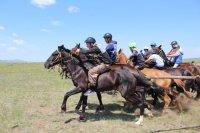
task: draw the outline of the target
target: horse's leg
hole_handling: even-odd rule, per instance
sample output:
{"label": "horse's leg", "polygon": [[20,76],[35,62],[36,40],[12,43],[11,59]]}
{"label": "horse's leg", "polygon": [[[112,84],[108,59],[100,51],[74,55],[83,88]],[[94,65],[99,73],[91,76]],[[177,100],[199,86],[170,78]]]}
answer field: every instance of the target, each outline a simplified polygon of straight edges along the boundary
{"label": "horse's leg", "polygon": [[102,97],[100,92],[96,92],[99,102],[99,106],[97,107],[96,112],[103,110],[104,110],[104,106],[102,102]]}
{"label": "horse's leg", "polygon": [[164,112],[162,113],[166,112],[166,110],[168,107],[171,101],[171,98],[168,96],[166,92],[165,91],[164,98],[163,96],[165,104],[162,112]]}
{"label": "horse's leg", "polygon": [[76,107],[75,106],[75,110],[79,111],[78,110],[80,109],[83,99],[84,94],[83,91],[80,97],[79,101]]}
{"label": "horse's leg", "polygon": [[82,92],[82,89],[78,87],[77,87],[72,90],[68,92],[64,95],[64,97],[61,107],[61,113],[66,112],[66,103],[68,98],[73,95],[78,93]]}
{"label": "horse's leg", "polygon": [[[121,92],[122,98],[123,96],[126,100],[127,101],[131,102],[133,105],[136,105],[140,107],[140,117],[138,121],[135,123],[138,125],[142,125],[144,113],[144,106],[145,108],[144,103],[145,94],[146,93],[142,92],[142,95],[140,91],[137,92],[139,93],[133,92],[133,89],[131,89],[127,86],[121,86],[121,89],[119,89],[120,94]],[[126,88],[128,89],[123,89]]]}
{"label": "horse's leg", "polygon": [[144,87],[141,93],[143,93],[139,96],[141,96],[139,100],[142,102],[139,104],[140,112],[140,117],[138,121],[135,123],[138,125],[142,125],[143,124],[144,110],[146,107],[149,111],[148,112],[148,116],[153,116],[152,112],[150,111],[151,109],[151,107],[149,103],[147,102],[145,97],[146,93],[146,89]]}
{"label": "horse's leg", "polygon": [[87,96],[84,96],[83,94],[82,101],[82,112],[79,118],[80,121],[85,121],[86,119],[85,112],[87,104]]}

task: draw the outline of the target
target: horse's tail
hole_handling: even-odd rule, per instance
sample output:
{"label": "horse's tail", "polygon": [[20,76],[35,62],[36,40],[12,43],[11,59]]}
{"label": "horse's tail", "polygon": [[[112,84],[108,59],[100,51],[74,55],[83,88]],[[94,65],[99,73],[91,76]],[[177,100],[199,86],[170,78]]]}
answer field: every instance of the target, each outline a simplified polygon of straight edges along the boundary
{"label": "horse's tail", "polygon": [[185,89],[185,86],[182,80],[180,79],[173,79],[177,86],[183,89],[183,91],[187,96],[191,98],[193,95],[193,94]]}
{"label": "horse's tail", "polygon": [[197,98],[199,98],[200,96],[200,78],[198,76],[195,80],[195,84],[197,85]]}

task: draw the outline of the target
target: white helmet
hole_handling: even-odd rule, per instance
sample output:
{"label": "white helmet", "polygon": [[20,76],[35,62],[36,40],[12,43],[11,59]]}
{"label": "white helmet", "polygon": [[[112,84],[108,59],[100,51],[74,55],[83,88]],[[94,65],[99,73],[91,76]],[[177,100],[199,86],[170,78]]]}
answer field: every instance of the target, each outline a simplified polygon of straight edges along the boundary
{"label": "white helmet", "polygon": [[143,48],[148,50],[149,48],[150,47],[146,46]]}

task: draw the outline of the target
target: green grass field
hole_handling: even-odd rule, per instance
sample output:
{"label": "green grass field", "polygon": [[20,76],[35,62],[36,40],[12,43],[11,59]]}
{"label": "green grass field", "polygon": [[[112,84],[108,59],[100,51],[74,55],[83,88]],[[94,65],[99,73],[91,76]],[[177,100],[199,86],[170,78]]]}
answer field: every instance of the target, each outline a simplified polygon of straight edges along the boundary
{"label": "green grass field", "polygon": [[189,112],[179,113],[175,110],[171,110],[169,109],[167,114],[158,115],[158,112],[153,118],[145,117],[143,126],[137,126],[133,123],[138,117],[138,111],[133,112],[133,111],[124,109],[123,104],[124,99],[118,94],[114,97],[103,93],[103,100],[106,110],[100,113],[95,113],[95,108],[99,105],[95,94],[91,94],[88,99],[87,116],[87,121],[83,122],[73,121],[67,124],[64,123],[65,120],[72,118],[77,118],[79,115],[73,111],[79,98],[79,94],[69,98],[67,105],[68,114],[60,114],[60,107],[65,93],[74,87],[70,80],[61,79],[58,72],[49,71],[44,68],[42,63],[2,63],[0,66],[0,133],[98,133],[107,133],[114,132],[112,133],[143,132],[151,132],[159,130],[165,130],[174,129],[167,132],[186,132],[190,133],[192,132],[196,133],[200,131],[200,129],[193,128],[185,129],[180,128],[187,127],[200,126],[200,102],[196,101],[191,102]]}

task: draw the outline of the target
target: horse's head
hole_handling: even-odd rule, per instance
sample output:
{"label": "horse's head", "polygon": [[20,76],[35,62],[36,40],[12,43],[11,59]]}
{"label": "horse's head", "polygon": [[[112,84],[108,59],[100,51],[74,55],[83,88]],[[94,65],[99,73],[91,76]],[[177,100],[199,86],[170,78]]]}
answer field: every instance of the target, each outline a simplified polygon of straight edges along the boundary
{"label": "horse's head", "polygon": [[73,49],[72,47],[71,53],[74,54],[79,55],[80,47],[80,43],[76,44],[76,45]]}
{"label": "horse's head", "polygon": [[124,54],[122,49],[120,49],[117,53],[117,55],[115,63],[118,64],[126,64],[128,59],[125,54]]}
{"label": "horse's head", "polygon": [[161,45],[157,47],[155,47],[152,49],[154,53],[158,54],[159,55],[162,49],[162,45]]}
{"label": "horse's head", "polygon": [[59,51],[57,50],[55,51],[54,51],[46,61],[44,64],[44,66],[47,70],[48,69],[57,64],[59,64],[61,55]]}
{"label": "horse's head", "polygon": [[65,45],[60,45],[62,46],[58,46],[58,50],[54,51],[44,64],[44,67],[48,69],[53,66],[57,65],[58,64],[62,62],[60,61],[62,61],[64,57],[63,56],[63,52],[68,53],[69,56],[70,54],[70,50],[67,49],[63,46]]}

